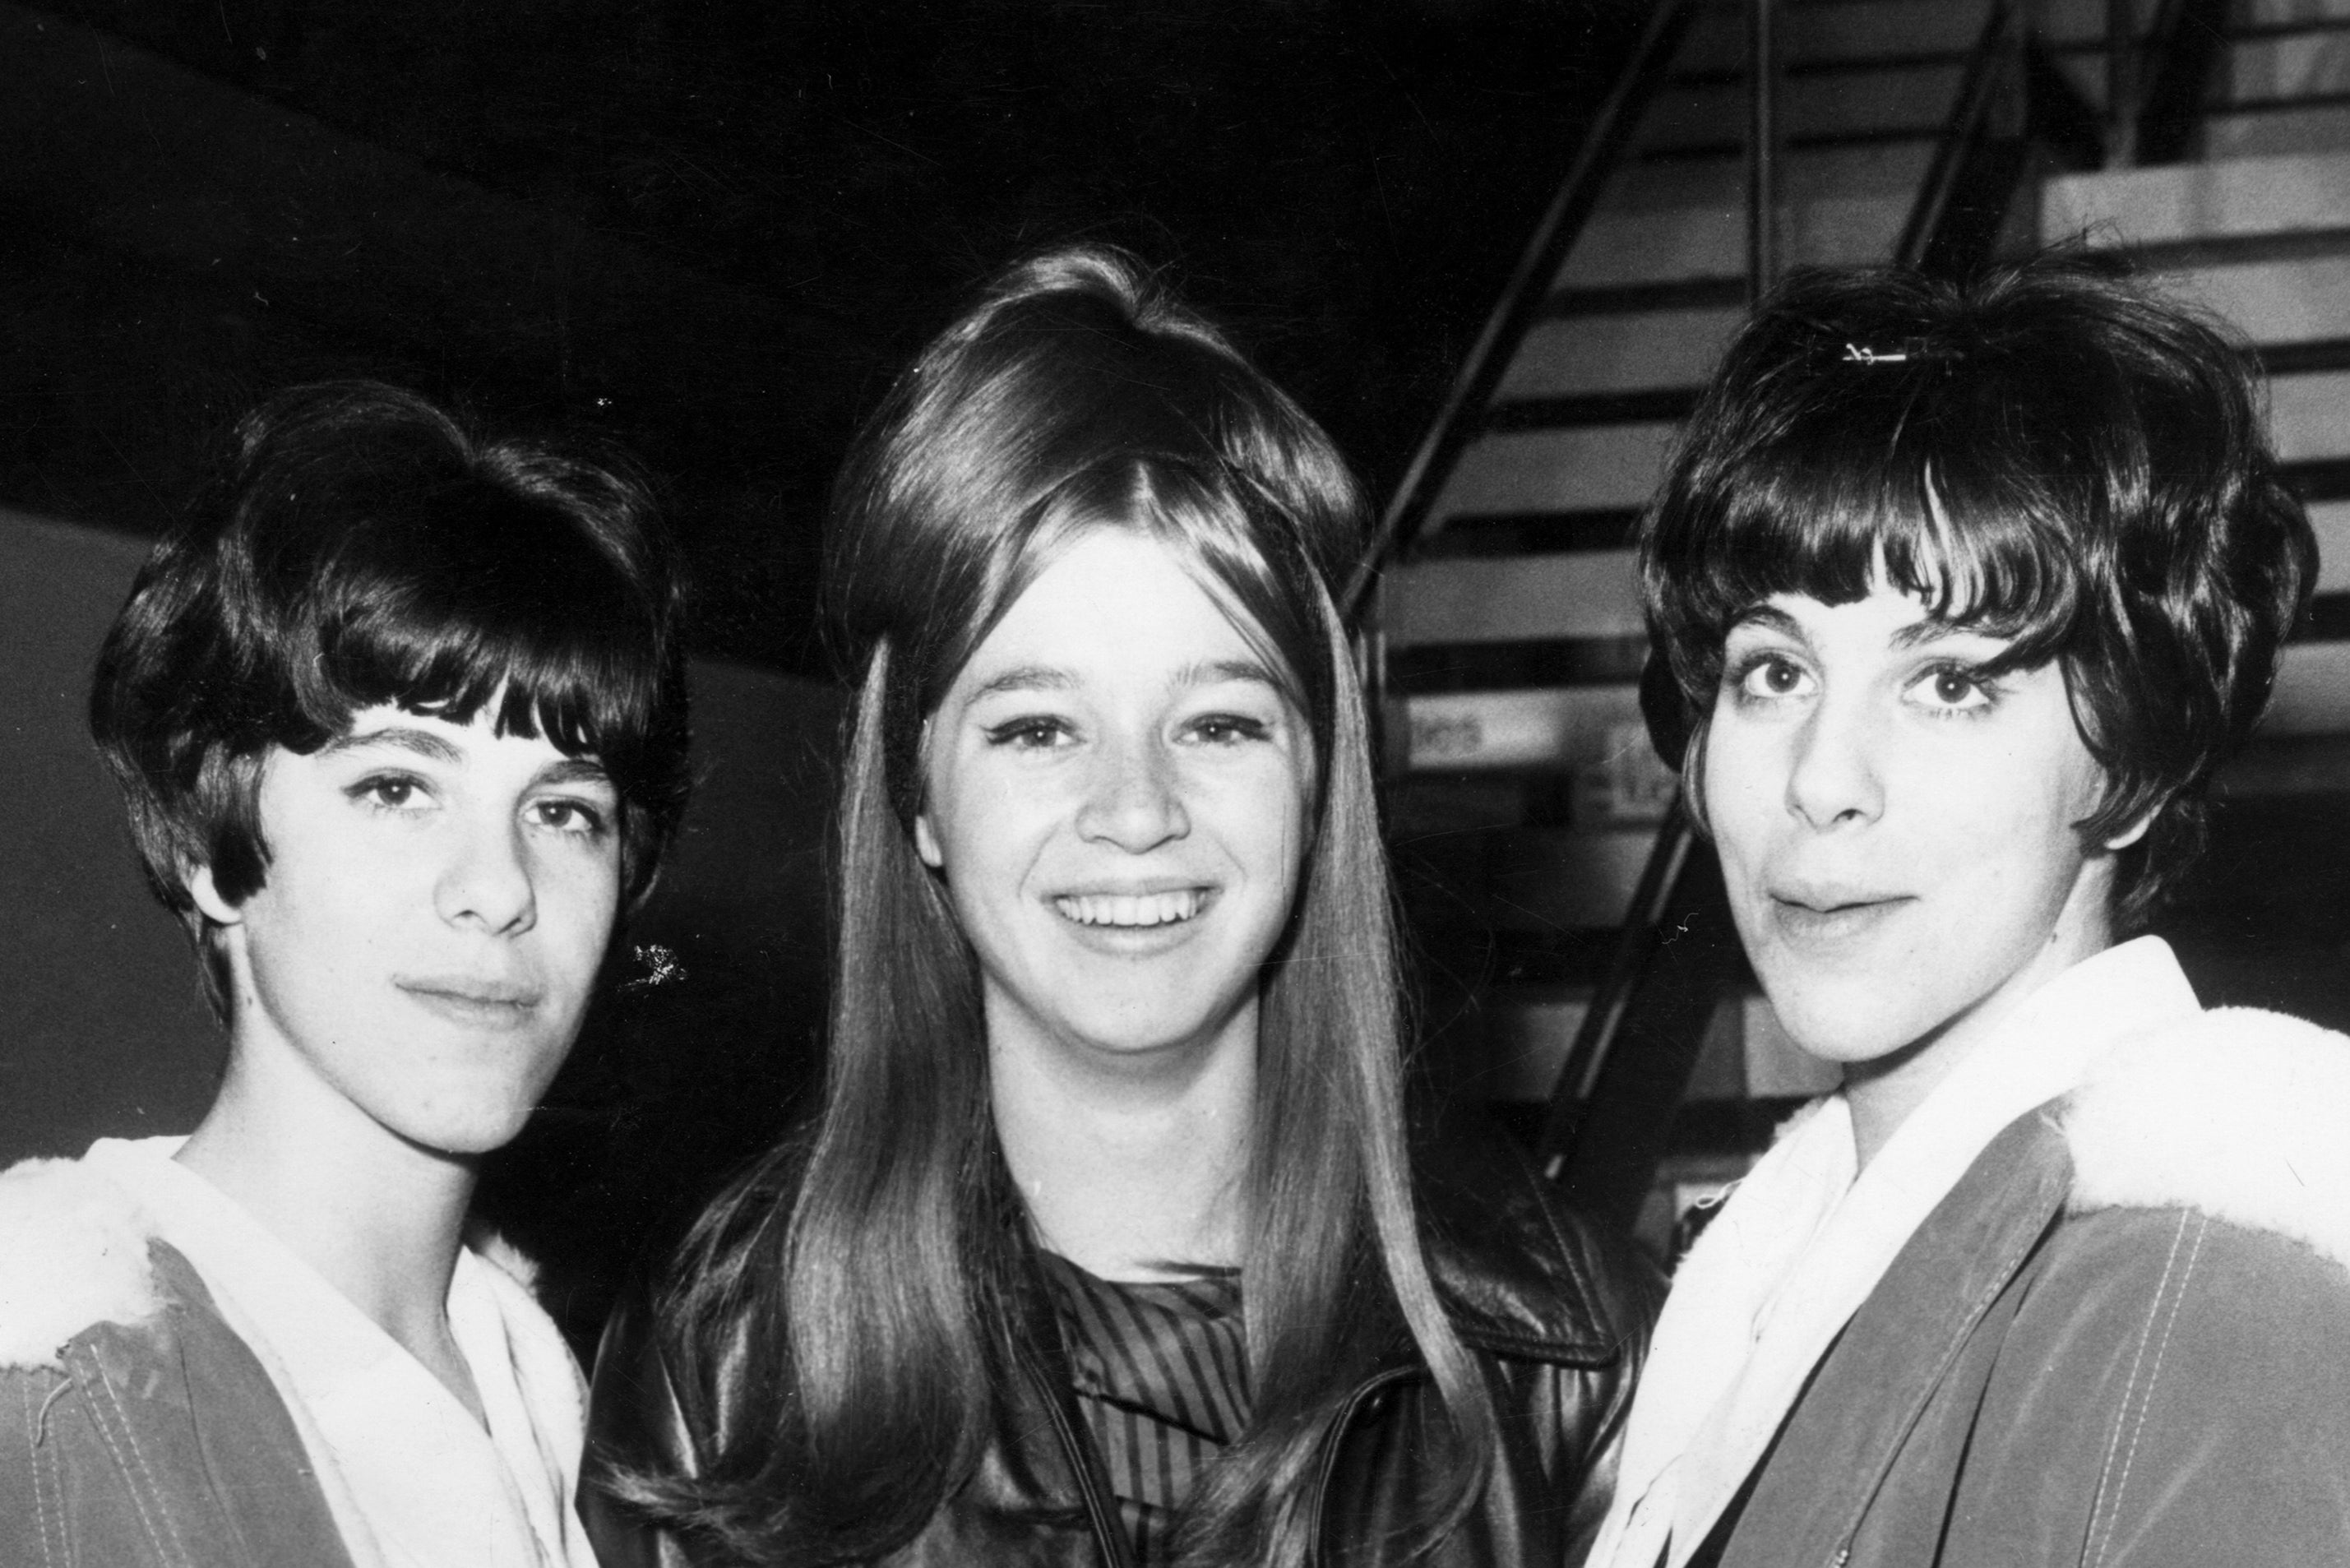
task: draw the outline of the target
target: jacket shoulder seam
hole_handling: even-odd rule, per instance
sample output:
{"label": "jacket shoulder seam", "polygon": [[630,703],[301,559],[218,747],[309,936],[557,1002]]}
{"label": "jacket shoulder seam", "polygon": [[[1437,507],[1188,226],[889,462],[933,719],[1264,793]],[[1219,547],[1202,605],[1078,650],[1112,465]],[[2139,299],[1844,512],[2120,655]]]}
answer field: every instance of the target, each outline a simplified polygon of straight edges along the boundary
{"label": "jacket shoulder seam", "polygon": [[[2092,1511],[2094,1551],[2089,1568],[2099,1568],[2108,1553],[2117,1530],[2127,1485],[2172,1333],[2175,1328],[2210,1222],[2206,1218],[2181,1212],[2170,1251],[2142,1329],[2100,1478],[2101,1494],[2107,1476],[2113,1477],[2110,1500],[2102,1498]],[[2148,1343],[2159,1322],[2160,1340],[2155,1344],[2153,1363],[2140,1378]],[[2127,1449],[2122,1451],[2119,1475],[2113,1475],[2115,1451],[2119,1449],[2125,1427],[2130,1431]],[[2191,1224],[2195,1237],[2182,1266],[2178,1253]],[[2101,1535],[2095,1521],[2103,1515]]]}
{"label": "jacket shoulder seam", "polygon": [[121,1473],[142,1527],[161,1561],[171,1564],[189,1562],[165,1501],[117,1394],[99,1369],[93,1368],[76,1381],[87,1391],[90,1422]]}

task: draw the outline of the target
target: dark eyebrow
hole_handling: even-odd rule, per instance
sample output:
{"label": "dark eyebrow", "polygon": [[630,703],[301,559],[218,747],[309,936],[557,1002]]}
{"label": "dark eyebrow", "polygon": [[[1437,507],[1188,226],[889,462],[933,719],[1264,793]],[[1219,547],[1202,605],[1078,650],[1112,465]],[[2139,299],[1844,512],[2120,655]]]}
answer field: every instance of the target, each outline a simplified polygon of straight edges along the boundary
{"label": "dark eyebrow", "polygon": [[536,783],[542,787],[575,784],[590,784],[617,789],[605,767],[595,759],[587,757],[572,758],[567,757],[542,769],[536,777]]}
{"label": "dark eyebrow", "polygon": [[[325,758],[380,746],[403,750],[446,765],[462,766],[464,759],[462,751],[444,738],[427,731],[401,726],[390,726],[383,729],[338,736],[321,748],[318,754]],[[593,757],[564,757],[543,767],[534,777],[534,787],[588,784],[613,787],[608,770]]]}
{"label": "dark eyebrow", "polygon": [[1965,636],[1981,637],[1987,639],[2012,643],[2014,639],[1979,627],[1929,618],[1901,629],[1893,639],[1896,648],[1905,650],[1949,638]]}
{"label": "dark eyebrow", "polygon": [[381,746],[407,751],[442,763],[454,764],[462,760],[457,748],[442,738],[423,730],[391,725],[383,729],[346,734],[331,740],[320,749],[320,756],[332,757],[349,752]]}
{"label": "dark eyebrow", "polygon": [[1728,629],[1731,633],[1742,627],[1752,625],[1787,637],[1808,646],[1809,640],[1801,623],[1790,613],[1774,606],[1766,603],[1754,605],[1734,618]]}

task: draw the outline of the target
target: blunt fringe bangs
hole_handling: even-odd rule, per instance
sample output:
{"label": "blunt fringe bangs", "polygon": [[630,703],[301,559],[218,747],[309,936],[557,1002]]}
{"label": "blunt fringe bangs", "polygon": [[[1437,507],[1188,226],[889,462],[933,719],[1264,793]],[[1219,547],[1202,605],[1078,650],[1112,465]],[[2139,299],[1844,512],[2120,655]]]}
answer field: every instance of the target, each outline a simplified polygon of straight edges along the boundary
{"label": "blunt fringe bangs", "polygon": [[[498,732],[545,738],[567,755],[598,760],[619,791],[624,898],[632,904],[649,890],[682,810],[690,777],[681,576],[645,483],[621,462],[522,441],[482,442],[422,398],[380,384],[352,381],[295,389],[240,421],[228,459],[144,567],[101,652],[90,708],[92,732],[123,789],[150,888],[202,938],[184,876],[192,865],[208,866],[224,898],[239,902],[264,885],[270,856],[255,811],[262,764],[273,746],[306,755],[347,732],[356,712],[384,703],[463,724],[488,709]],[[216,961],[207,958],[207,991],[223,1009]]]}
{"label": "blunt fringe bangs", "polygon": [[834,1010],[823,1106],[810,1134],[779,1147],[705,1216],[670,1276],[662,1333],[703,1408],[733,1411],[701,1478],[606,1474],[614,1494],[746,1561],[858,1562],[883,1558],[912,1539],[972,1469],[1014,1399],[1024,1346],[1051,1317],[1028,1226],[992,1124],[978,964],[910,832],[921,805],[923,724],[987,633],[1062,547],[1094,527],[1139,529],[1176,548],[1286,687],[1313,733],[1318,799],[1298,905],[1262,980],[1260,1066],[1243,1273],[1253,1406],[1250,1428],[1202,1480],[1175,1537],[1185,1565],[1303,1563],[1318,1421],[1399,1325],[1434,1371],[1458,1441],[1454,1480],[1416,1523],[1432,1542],[1475,1501],[1495,1438],[1485,1391],[1438,1301],[1419,1241],[1403,1137],[1402,1055],[1390,899],[1368,769],[1367,725],[1333,595],[1367,542],[1367,510],[1328,438],[1210,327],[1118,252],[1080,248],[1014,266],[916,358],[857,440],[835,490],[826,583],[831,636],[858,683],[839,814]]}
{"label": "blunt fringe bangs", "polygon": [[1724,641],[1738,618],[1778,593],[1850,604],[1882,583],[1923,599],[1935,618],[2012,639],[2003,669],[2062,665],[2080,733],[2108,781],[2105,800],[2078,828],[2093,843],[2150,825],[2117,861],[2116,917],[2125,930],[2141,926],[2190,867],[2205,838],[2212,774],[2248,737],[2269,698],[2283,639],[2303,614],[2314,577],[2315,543],[2302,506],[2281,478],[2243,352],[2199,315],[2153,294],[2116,262],[2059,250],[1958,285],[1897,269],[1797,273],[1767,298],[1732,344],[1690,421],[1640,533],[1639,566],[1651,639],[1671,679],[1648,707],[1659,750],[1693,776],[1721,678]]}

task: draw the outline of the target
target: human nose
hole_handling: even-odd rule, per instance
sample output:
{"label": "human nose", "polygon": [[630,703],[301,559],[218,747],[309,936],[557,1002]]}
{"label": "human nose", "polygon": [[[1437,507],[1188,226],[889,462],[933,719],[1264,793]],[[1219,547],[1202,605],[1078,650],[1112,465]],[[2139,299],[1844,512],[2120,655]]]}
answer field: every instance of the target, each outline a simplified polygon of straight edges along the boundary
{"label": "human nose", "polygon": [[1789,809],[1811,826],[1823,829],[1849,823],[1873,821],[1883,814],[1884,781],[1879,764],[1877,722],[1862,703],[1828,699],[1818,702],[1793,735],[1794,751],[1788,774],[1787,803]]}
{"label": "human nose", "polygon": [[528,851],[518,823],[501,821],[471,823],[461,827],[436,887],[436,906],[442,919],[452,924],[476,926],[496,935],[527,929],[536,921],[535,884]]}
{"label": "human nose", "polygon": [[1161,746],[1149,740],[1134,740],[1107,747],[1093,772],[1076,825],[1080,835],[1088,840],[1110,843],[1131,853],[1141,853],[1189,833],[1189,818],[1181,801],[1175,763]]}

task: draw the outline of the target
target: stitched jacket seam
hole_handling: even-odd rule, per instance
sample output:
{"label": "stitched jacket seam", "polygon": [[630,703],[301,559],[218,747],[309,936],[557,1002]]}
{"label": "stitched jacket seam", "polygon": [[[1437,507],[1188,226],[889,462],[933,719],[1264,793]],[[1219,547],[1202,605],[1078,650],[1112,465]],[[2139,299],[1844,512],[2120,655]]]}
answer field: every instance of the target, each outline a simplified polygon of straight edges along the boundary
{"label": "stitched jacket seam", "polygon": [[40,1434],[50,1406],[47,1397],[36,1407],[31,1382],[25,1380],[18,1385],[25,1422],[25,1433],[36,1512],[36,1526],[41,1544],[43,1564],[52,1567],[61,1560],[59,1553],[69,1553],[70,1542],[63,1538],[62,1519],[55,1537],[52,1531],[49,1490],[54,1487],[53,1455],[45,1454]]}
{"label": "stitched jacket seam", "polygon": [[[2159,1280],[2142,1327],[2100,1471],[2085,1563],[2091,1568],[2102,1565],[2117,1526],[2122,1490],[2126,1483],[2129,1459],[2135,1459],[2136,1433],[2143,1428],[2145,1401],[2150,1401],[2150,1382],[2142,1387],[2139,1376],[2158,1323],[2165,1324],[2163,1342],[2167,1348],[2168,1332],[2166,1317],[2175,1322],[2176,1310],[2172,1282],[2179,1265],[2179,1251],[2194,1216],[2191,1211],[2181,1211]],[[2126,1428],[2133,1432],[2130,1449],[2117,1476],[2115,1468]],[[2158,1352],[2154,1372],[2158,1372],[2160,1355]]]}
{"label": "stitched jacket seam", "polygon": [[134,1508],[161,1563],[191,1565],[171,1520],[160,1488],[156,1484],[127,1417],[111,1386],[101,1374],[81,1379],[88,1403],[93,1424],[122,1474]]}

